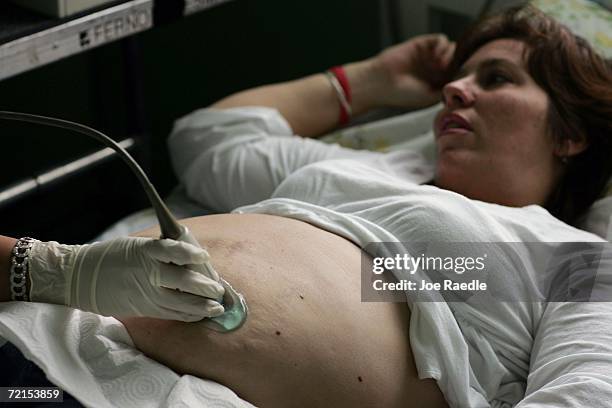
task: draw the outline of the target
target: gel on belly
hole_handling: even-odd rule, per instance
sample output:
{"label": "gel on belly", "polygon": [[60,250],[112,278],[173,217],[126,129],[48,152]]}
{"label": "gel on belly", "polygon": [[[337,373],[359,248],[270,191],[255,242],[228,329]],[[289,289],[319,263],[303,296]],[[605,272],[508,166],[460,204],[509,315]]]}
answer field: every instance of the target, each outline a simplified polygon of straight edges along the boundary
{"label": "gel on belly", "polygon": [[[201,323],[206,327],[212,330],[220,332],[228,332],[236,330],[242,326],[246,320],[247,316],[248,310],[244,296],[236,291],[229,283],[219,276],[210,262],[205,262],[202,266],[201,272],[205,275],[221,283],[225,290],[224,298],[217,300],[224,306],[225,310],[223,314],[217,317],[205,318]],[[201,247],[199,243],[191,233],[187,227],[181,225],[181,234],[176,240],[190,243],[196,246]]]}
{"label": "gel on belly", "polygon": [[242,326],[246,320],[248,309],[243,295],[239,293],[226,281],[220,278],[220,282],[225,289],[225,294],[221,303],[225,309],[224,313],[220,316],[204,319],[201,323],[208,328],[220,332],[227,332],[236,330]]}

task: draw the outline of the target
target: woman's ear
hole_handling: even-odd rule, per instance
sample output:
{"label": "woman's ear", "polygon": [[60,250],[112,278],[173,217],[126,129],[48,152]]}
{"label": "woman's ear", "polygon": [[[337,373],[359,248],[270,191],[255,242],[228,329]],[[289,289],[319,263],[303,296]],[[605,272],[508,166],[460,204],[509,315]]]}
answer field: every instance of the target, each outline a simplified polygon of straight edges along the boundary
{"label": "woman's ear", "polygon": [[585,137],[581,137],[577,140],[566,139],[557,144],[554,152],[557,157],[564,159],[570,158],[581,153],[587,149],[589,144]]}

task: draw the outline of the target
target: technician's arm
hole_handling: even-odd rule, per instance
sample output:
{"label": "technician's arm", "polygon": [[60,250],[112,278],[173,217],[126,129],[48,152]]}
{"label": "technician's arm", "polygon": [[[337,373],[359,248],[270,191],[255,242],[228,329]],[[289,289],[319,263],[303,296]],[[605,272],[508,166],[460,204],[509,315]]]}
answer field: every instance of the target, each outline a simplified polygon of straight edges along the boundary
{"label": "technician's arm", "polygon": [[[454,50],[454,45],[444,35],[423,35],[387,49],[375,57],[359,62],[348,64],[344,66],[351,89],[353,115],[357,116],[371,109],[386,106],[391,106],[412,109],[428,106],[439,100],[439,92]],[[340,107],[335,91],[326,77],[322,74],[316,74],[302,79],[273,85],[264,86],[234,94],[214,104],[211,108],[222,109],[245,106],[265,106],[277,109],[289,123],[294,133],[302,136],[315,137],[332,130],[338,123]]]}
{"label": "technician's arm", "polygon": [[[212,299],[220,299],[225,291],[219,283],[189,268],[189,265],[199,264],[208,260],[207,251],[189,244],[167,239],[156,239],[136,237],[126,237],[98,243],[82,245],[63,245],[56,242],[33,241],[27,258],[28,280],[27,291],[31,301],[64,305],[108,316],[142,316],[181,321],[197,321],[222,314],[224,310],[220,304]],[[0,301],[11,300],[10,275],[11,252],[16,243],[16,239],[0,236]]]}
{"label": "technician's arm", "polygon": [[10,262],[10,257],[11,251],[15,244],[16,240],[13,238],[6,237],[4,236],[0,236],[0,302],[4,302],[10,300],[9,274]]}

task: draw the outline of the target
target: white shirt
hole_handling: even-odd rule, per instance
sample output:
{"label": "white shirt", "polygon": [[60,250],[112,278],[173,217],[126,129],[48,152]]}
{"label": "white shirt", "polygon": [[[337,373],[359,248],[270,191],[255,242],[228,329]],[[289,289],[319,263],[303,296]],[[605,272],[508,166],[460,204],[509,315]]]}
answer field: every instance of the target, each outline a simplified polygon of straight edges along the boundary
{"label": "white shirt", "polygon": [[[406,151],[383,153],[353,150],[293,136],[290,126],[277,111],[265,108],[236,108],[223,111],[202,109],[177,121],[169,142],[174,166],[189,195],[201,203],[221,212],[229,211],[266,213],[301,219],[342,236],[365,248],[372,242],[532,242],[545,246],[553,242],[605,242],[596,236],[563,223],[538,206],[512,208],[468,199],[456,193],[420,184],[432,179],[432,168],[417,153]],[[420,378],[435,378],[449,404],[456,407],[517,406],[525,408],[557,406],[570,407],[603,407],[612,404],[612,303],[548,303],[536,301],[506,302],[490,299],[484,302],[413,302],[407,293],[411,309],[410,340]],[[490,282],[499,291],[538,291],[541,269],[536,255],[527,251],[516,269],[491,270]]]}

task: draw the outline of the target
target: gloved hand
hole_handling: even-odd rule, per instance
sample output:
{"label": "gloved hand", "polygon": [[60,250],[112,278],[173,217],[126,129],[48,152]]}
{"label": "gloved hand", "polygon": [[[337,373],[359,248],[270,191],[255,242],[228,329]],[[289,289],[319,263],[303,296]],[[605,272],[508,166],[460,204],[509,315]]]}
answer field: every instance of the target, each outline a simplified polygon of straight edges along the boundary
{"label": "gloved hand", "polygon": [[212,299],[221,299],[225,289],[217,282],[183,265],[198,264],[208,261],[208,253],[203,249],[187,243],[166,239],[156,239],[136,237],[126,237],[105,242],[83,245],[63,245],[56,242],[35,242],[30,253],[29,262],[29,274],[31,282],[30,299],[36,302],[61,304],[108,316],[144,316],[171,320],[198,321],[206,317],[218,316],[224,312],[224,307]]}

